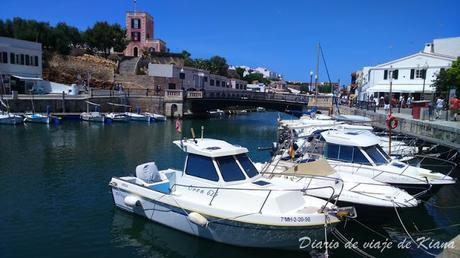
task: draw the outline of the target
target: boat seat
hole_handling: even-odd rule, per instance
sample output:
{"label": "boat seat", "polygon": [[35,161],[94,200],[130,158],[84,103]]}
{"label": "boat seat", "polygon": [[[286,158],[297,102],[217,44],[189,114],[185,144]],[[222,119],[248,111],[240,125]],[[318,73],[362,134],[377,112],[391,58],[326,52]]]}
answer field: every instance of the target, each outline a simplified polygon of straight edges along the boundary
{"label": "boat seat", "polygon": [[148,162],[150,163],[145,163],[137,166],[136,169],[136,177],[140,179],[149,184],[150,184],[163,181],[158,171],[158,169],[155,163],[156,162]]}

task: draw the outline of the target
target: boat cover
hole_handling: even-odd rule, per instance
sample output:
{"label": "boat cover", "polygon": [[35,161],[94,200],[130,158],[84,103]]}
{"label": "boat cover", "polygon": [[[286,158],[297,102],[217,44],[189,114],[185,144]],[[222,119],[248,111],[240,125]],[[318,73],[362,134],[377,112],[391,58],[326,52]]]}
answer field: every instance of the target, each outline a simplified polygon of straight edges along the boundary
{"label": "boat cover", "polygon": [[319,159],[319,160],[311,162],[304,163],[300,163],[295,166],[288,169],[285,173],[289,174],[310,175],[323,176],[327,176],[335,173],[334,169],[331,167],[325,159]]}

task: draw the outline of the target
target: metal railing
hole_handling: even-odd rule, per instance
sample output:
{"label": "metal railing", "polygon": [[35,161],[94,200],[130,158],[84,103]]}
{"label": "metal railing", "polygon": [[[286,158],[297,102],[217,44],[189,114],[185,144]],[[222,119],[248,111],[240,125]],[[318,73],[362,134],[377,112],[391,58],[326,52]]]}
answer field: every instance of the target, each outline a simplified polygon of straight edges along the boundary
{"label": "metal railing", "polygon": [[264,207],[266,203],[272,192],[300,192],[304,195],[313,197],[317,196],[310,195],[305,192],[312,190],[327,189],[331,189],[332,193],[326,202],[326,203],[321,209],[321,213],[327,208],[327,204],[330,203],[332,204],[331,200],[335,197],[335,189],[330,186],[318,187],[295,189],[271,189],[249,188],[228,187],[216,186],[210,186],[190,185],[176,184],[176,183],[171,186],[171,192],[177,191],[176,187],[191,188],[211,189],[214,190],[209,205],[211,207],[213,202],[218,195],[219,190],[243,191],[263,191],[268,192],[264,199],[259,209],[258,213],[261,214]]}

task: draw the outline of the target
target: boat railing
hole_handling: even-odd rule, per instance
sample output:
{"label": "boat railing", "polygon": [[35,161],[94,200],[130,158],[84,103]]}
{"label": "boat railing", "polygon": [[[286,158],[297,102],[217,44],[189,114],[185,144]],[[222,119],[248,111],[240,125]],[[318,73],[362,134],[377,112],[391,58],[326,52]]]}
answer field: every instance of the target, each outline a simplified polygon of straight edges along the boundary
{"label": "boat railing", "polygon": [[326,208],[328,203],[335,204],[330,201],[334,199],[335,193],[335,189],[331,186],[314,187],[308,188],[286,189],[270,189],[248,188],[231,187],[215,186],[210,186],[188,185],[174,183],[171,187],[171,192],[177,191],[176,187],[191,188],[195,188],[210,189],[215,190],[210,201],[208,205],[212,206],[213,202],[218,195],[217,193],[222,190],[239,191],[258,191],[267,192],[263,202],[260,207],[258,213],[262,214],[262,211],[266,203],[272,192],[300,192],[304,195],[313,197],[317,197],[307,193],[307,191],[325,189],[330,189],[332,193],[331,194],[326,201],[325,205],[321,208],[321,212],[324,212]]}
{"label": "boat railing", "polygon": [[440,173],[444,174],[444,175],[443,179],[453,173],[458,165],[457,163],[450,160],[440,158],[426,155],[414,155],[414,158],[420,160],[415,165],[419,167],[421,167],[425,161],[430,160],[437,162],[442,162],[445,164],[430,164],[427,166],[432,167],[444,167],[449,166],[450,168],[447,173],[439,172]]}

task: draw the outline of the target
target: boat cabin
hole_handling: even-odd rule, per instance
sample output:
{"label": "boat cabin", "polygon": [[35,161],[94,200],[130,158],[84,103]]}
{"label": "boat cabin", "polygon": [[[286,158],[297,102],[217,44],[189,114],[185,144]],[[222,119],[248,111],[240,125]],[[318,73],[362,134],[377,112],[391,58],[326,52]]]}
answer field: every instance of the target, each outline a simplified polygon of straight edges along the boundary
{"label": "boat cabin", "polygon": [[248,156],[247,157],[248,149],[237,145],[233,145],[224,141],[204,138],[205,139],[174,141],[175,144],[187,153],[184,169],[182,173],[181,181],[198,181],[202,183],[208,183],[214,185],[223,185],[247,183],[262,184],[270,184],[262,180],[257,181],[259,177],[259,173]]}
{"label": "boat cabin", "polygon": [[327,130],[321,132],[319,137],[322,153],[326,159],[372,166],[379,166],[391,163],[391,159],[385,151],[380,147],[380,139],[370,132],[366,130]]}

